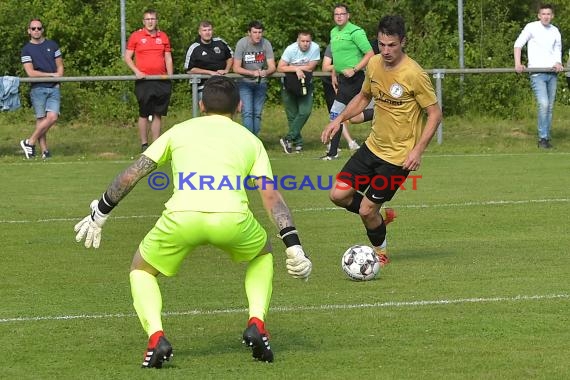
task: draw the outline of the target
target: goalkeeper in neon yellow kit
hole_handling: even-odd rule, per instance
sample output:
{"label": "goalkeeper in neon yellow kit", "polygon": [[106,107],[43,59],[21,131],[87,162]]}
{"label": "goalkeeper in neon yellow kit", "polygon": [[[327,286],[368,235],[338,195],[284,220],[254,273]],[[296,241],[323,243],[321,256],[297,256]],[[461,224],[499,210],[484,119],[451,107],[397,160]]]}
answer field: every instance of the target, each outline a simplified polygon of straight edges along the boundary
{"label": "goalkeeper in neon yellow kit", "polygon": [[[273,258],[271,246],[266,232],[250,211],[244,186],[219,186],[217,190],[211,186],[191,191],[175,181],[173,194],[156,224],[140,243],[131,264],[130,281],[134,307],[149,338],[148,346],[144,356],[143,368],[161,368],[164,361],[172,357],[172,347],[164,335],[161,316],[162,300],[156,275],[175,276],[184,258],[197,246],[210,244],[227,252],[234,261],[248,263],[245,275],[245,287],[249,308],[249,320],[243,335],[243,342],[251,348],[253,357],[259,361],[272,362],[274,357],[269,342],[269,335],[264,324],[272,294]],[[240,106],[238,89],[233,80],[222,76],[214,76],[206,82],[200,107],[205,116],[194,118],[174,126],[157,139],[136,161],[114,179],[101,198],[91,203],[91,213],[75,226],[77,242],[85,239],[85,247],[99,248],[102,227],[112,209],[132,190],[138,181],[164,163],[171,162],[174,180],[184,177],[178,173],[202,173],[211,177],[254,178],[265,208],[280,232],[280,236],[286,246],[287,270],[294,278],[307,279],[312,271],[312,263],[304,253],[288,207],[271,181],[273,176],[267,154],[260,140],[245,128],[231,120]]]}

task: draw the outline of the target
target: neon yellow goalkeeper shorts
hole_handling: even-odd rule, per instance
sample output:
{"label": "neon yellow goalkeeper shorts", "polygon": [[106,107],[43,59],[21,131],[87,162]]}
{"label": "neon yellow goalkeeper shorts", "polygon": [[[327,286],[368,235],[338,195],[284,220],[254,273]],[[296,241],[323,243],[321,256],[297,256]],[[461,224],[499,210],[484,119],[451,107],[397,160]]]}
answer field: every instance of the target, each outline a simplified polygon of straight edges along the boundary
{"label": "neon yellow goalkeeper shorts", "polygon": [[267,243],[267,233],[255,218],[251,212],[243,213],[208,213],[191,211],[177,212],[165,210],[154,226],[143,239],[139,246],[140,252],[144,260],[166,276],[174,276],[178,271],[185,257],[198,246],[210,244],[230,254],[232,260],[238,262],[249,262],[260,253]]}

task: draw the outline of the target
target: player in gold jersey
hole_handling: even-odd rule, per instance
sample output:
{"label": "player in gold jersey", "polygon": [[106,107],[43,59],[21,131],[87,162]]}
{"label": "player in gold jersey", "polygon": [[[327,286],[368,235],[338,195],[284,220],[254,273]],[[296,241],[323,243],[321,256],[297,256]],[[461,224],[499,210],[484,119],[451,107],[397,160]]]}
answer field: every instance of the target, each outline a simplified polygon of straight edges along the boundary
{"label": "player in gold jersey", "polygon": [[[361,113],[372,99],[374,103],[374,115],[370,134],[364,144],[347,162],[337,177],[336,182],[330,193],[330,199],[337,205],[345,208],[349,211],[360,215],[370,241],[380,259],[382,266],[389,262],[386,249],[386,224],[393,220],[395,213],[390,209],[385,209],[384,216],[379,211],[385,202],[390,201],[409,173],[419,169],[422,155],[434,134],[443,116],[429,77],[421,67],[404,52],[406,41],[404,19],[398,15],[382,17],[378,26],[378,42],[381,53],[371,58],[366,68],[366,76],[360,93],[354,97],[341,114],[327,125],[323,131],[321,137],[323,143],[328,143],[333,135],[339,130],[341,123]],[[423,112],[427,113],[427,119],[424,123]]]}

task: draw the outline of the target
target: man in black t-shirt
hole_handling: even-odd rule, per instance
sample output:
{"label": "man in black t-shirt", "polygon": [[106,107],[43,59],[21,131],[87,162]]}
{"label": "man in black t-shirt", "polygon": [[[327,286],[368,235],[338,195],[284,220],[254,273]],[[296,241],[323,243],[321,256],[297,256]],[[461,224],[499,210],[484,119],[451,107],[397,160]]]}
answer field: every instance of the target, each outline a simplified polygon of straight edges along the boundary
{"label": "man in black t-shirt", "polygon": [[[197,38],[190,46],[187,52],[184,67],[185,71],[189,74],[224,75],[228,73],[232,65],[233,55],[233,51],[223,39],[218,37],[213,37],[213,26],[211,22],[207,21],[202,21],[199,25]],[[201,79],[198,85],[198,89],[199,97],[201,97],[205,79]]]}

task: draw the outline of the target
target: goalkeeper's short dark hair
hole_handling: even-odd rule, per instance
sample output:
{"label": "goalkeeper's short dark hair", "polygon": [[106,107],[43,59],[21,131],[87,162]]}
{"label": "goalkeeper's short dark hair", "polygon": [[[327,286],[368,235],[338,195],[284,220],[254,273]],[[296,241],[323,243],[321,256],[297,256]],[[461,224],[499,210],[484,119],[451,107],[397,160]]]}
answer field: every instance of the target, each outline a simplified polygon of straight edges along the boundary
{"label": "goalkeeper's short dark hair", "polygon": [[202,94],[202,100],[206,113],[225,114],[233,114],[236,112],[240,99],[238,86],[233,79],[223,76],[212,76],[205,82]]}

